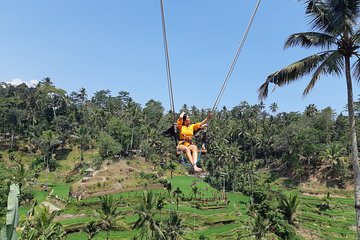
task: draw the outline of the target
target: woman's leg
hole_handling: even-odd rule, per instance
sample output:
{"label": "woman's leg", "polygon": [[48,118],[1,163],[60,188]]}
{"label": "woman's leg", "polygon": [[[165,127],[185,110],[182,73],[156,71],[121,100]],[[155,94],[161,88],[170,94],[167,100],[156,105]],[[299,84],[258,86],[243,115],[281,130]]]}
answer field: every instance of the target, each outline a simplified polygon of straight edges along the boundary
{"label": "woman's leg", "polygon": [[192,153],[192,157],[194,161],[194,163],[195,165],[198,159],[198,149],[196,145],[190,145],[189,147]]}
{"label": "woman's leg", "polygon": [[186,154],[187,159],[190,161],[191,165],[194,165],[195,163],[195,162],[192,156],[190,148],[183,145],[179,145],[181,146],[178,146],[178,149],[182,151],[182,152]]}
{"label": "woman's leg", "polygon": [[193,167],[194,165],[194,170],[197,171],[202,171],[202,169],[196,166],[196,163],[198,159],[198,147],[195,145],[190,145],[189,148],[191,150],[192,154],[192,158],[194,162]]}

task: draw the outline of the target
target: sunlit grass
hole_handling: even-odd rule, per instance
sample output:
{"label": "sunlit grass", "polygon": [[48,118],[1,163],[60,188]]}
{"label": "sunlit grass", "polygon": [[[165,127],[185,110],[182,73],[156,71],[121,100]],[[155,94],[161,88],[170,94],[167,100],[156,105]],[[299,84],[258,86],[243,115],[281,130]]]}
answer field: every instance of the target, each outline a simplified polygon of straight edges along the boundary
{"label": "sunlit grass", "polygon": [[53,195],[56,195],[62,198],[66,199],[68,197],[70,188],[70,184],[68,183],[59,183],[52,186],[53,191]]}

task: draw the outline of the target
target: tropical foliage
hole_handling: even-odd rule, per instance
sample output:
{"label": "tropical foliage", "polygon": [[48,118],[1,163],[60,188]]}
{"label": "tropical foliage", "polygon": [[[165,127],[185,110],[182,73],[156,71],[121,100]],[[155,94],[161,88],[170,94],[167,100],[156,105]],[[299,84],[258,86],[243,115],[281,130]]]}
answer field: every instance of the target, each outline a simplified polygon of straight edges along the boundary
{"label": "tropical foliage", "polygon": [[[360,14],[360,2],[356,0],[348,0],[344,1],[334,0],[306,0],[306,15],[309,19],[309,27],[314,31],[291,34],[285,43],[285,48],[300,46],[306,48],[319,48],[321,52],[306,57],[284,68],[269,75],[264,83],[259,89],[259,94],[260,98],[265,98],[268,94],[268,87],[271,82],[278,86],[283,86],[293,82],[309,74],[313,75],[312,76],[302,95],[307,95],[313,88],[322,75],[332,75],[339,77],[344,74],[347,88],[348,118],[350,126],[349,134],[351,141],[351,158],[353,166],[355,189],[355,202],[357,214],[357,225],[358,239],[360,239],[360,167],[358,159],[358,151],[354,111],[352,77],[353,75],[358,82],[360,79],[360,62],[358,52],[359,46],[360,32],[358,27]],[[313,104],[306,111],[307,115],[311,116],[318,111]],[[355,58],[352,66],[351,62],[351,58]]]}

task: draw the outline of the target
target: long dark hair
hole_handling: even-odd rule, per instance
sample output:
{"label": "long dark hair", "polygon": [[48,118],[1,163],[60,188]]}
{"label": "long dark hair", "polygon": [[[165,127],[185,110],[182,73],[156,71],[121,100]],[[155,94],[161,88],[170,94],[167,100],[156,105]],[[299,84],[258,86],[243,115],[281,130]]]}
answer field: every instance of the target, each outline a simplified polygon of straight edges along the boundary
{"label": "long dark hair", "polygon": [[184,114],[182,120],[183,120],[183,124],[186,120],[188,115],[186,114]]}

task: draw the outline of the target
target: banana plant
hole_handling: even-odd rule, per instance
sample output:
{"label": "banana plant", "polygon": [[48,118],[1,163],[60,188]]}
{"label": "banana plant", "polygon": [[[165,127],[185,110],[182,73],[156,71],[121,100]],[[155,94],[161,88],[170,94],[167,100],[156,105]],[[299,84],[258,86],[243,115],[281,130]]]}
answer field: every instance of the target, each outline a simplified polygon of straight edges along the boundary
{"label": "banana plant", "polygon": [[1,228],[0,237],[0,239],[9,240],[15,240],[17,239],[16,234],[16,227],[18,226],[19,218],[18,205],[19,207],[19,198],[20,190],[18,185],[16,184],[11,184],[10,187],[10,191],[8,197],[7,211],[6,220],[6,225]]}

